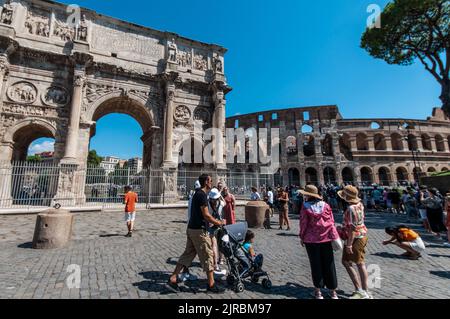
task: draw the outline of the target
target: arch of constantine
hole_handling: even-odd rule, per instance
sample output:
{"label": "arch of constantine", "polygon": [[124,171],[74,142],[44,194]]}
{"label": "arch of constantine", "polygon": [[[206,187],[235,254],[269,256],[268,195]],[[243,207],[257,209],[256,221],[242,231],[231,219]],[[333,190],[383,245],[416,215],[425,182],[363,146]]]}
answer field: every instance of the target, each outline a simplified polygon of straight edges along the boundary
{"label": "arch of constantine", "polygon": [[[182,37],[174,33],[157,31],[101,15],[89,10],[81,9],[79,22],[72,27],[67,6],[51,1],[14,1],[0,1],[0,161],[8,163],[26,160],[28,148],[31,142],[42,137],[55,138],[55,159],[60,166],[56,198],[77,198],[83,202],[83,168],[86,164],[90,140],[95,133],[96,121],[110,113],[123,113],[132,116],[140,125],[144,133],[141,139],[144,145],[143,160],[145,166],[163,170],[164,192],[169,194],[175,192],[179,140],[187,137],[176,134],[177,128],[181,128],[194,138],[194,125],[198,123],[205,128],[213,126],[223,130],[225,121],[225,95],[232,89],[227,85],[224,73],[224,56],[226,49],[217,45],[203,43]],[[2,194],[8,194],[11,182],[5,179],[1,182]],[[10,167],[2,166],[3,176]]]}

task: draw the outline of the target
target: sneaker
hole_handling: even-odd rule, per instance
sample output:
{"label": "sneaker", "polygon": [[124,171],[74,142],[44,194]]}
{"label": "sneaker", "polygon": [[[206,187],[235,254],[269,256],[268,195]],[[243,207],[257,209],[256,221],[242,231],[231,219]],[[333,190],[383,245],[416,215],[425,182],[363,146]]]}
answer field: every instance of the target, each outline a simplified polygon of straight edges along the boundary
{"label": "sneaker", "polygon": [[131,232],[128,232],[127,235],[124,236],[129,238],[130,237],[132,237],[132,236]]}
{"label": "sneaker", "polygon": [[353,295],[348,298],[350,299],[370,299],[370,297],[366,292],[362,291],[356,291],[352,294]]}
{"label": "sneaker", "polygon": [[209,292],[217,294],[223,294],[225,292],[225,288],[221,287],[216,284],[215,283],[213,287],[209,287],[208,285],[207,289],[207,292]]}
{"label": "sneaker", "polygon": [[227,272],[224,268],[224,270],[217,269],[214,271],[214,275],[221,276],[223,276],[227,274]]}

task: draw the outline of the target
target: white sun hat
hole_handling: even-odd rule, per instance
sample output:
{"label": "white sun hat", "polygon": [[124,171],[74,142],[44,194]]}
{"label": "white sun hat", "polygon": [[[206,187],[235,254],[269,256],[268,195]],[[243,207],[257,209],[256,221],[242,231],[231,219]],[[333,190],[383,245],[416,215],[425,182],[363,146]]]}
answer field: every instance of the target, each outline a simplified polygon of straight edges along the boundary
{"label": "white sun hat", "polygon": [[209,199],[218,199],[222,196],[221,195],[218,189],[216,188],[212,188],[210,192],[208,196],[209,196]]}

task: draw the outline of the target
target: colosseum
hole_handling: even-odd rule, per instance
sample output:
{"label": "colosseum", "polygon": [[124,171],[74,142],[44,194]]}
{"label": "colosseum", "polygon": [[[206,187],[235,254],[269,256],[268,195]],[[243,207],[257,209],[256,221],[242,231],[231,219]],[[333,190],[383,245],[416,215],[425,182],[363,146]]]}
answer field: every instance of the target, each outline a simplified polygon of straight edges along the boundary
{"label": "colosseum", "polygon": [[[256,128],[279,128],[281,153],[281,167],[275,177],[275,184],[304,185],[311,182],[317,185],[351,183],[362,186],[376,183],[384,186],[403,185],[419,179],[422,175],[446,171],[450,168],[450,122],[440,108],[433,109],[433,115],[426,120],[400,119],[344,119],[336,105],[328,106],[306,107],[260,112],[227,118],[227,127]],[[258,172],[258,165],[242,164],[235,164],[234,170],[245,172]]]}

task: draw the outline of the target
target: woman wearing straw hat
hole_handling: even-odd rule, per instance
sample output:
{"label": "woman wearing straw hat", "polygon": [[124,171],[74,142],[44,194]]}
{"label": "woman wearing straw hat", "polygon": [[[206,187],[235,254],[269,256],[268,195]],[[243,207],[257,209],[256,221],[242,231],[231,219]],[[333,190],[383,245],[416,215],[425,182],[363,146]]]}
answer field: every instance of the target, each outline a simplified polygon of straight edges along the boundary
{"label": "woman wearing straw hat", "polygon": [[310,263],[315,291],[314,295],[316,299],[323,299],[321,289],[327,287],[330,291],[330,295],[332,299],[339,299],[336,293],[337,285],[337,280],[333,248],[332,242],[338,240],[339,236],[335,227],[333,212],[329,204],[323,201],[316,186],[308,185],[305,189],[300,191],[305,200],[300,215],[300,233],[301,245],[306,247]]}
{"label": "woman wearing straw hat", "polygon": [[[353,186],[346,186],[343,190],[338,192],[339,197],[346,201],[349,205],[344,214],[343,226],[344,230],[344,236],[341,236],[345,242],[345,246],[343,254],[342,262],[346,269],[354,285],[356,290],[349,299],[372,299],[368,292],[368,275],[365,263],[365,250],[368,240],[367,233],[367,229],[364,223],[365,214],[364,213],[364,206],[358,196],[358,189]],[[357,264],[358,272],[353,268],[353,263]]]}

